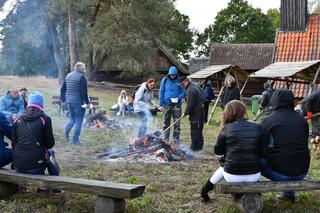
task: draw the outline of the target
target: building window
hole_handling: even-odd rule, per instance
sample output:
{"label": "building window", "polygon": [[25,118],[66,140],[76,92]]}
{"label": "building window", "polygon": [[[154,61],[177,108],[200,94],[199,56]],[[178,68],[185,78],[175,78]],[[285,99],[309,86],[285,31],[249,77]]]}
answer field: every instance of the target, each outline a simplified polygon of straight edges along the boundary
{"label": "building window", "polygon": [[320,0],[308,0],[308,14],[320,14]]}

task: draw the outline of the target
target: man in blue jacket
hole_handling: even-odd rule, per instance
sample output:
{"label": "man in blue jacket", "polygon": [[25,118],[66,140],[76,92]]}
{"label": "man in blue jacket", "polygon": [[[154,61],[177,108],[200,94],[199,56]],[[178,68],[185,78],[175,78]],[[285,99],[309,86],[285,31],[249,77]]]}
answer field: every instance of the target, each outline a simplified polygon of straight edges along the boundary
{"label": "man in blue jacket", "polygon": [[23,114],[24,110],[24,104],[23,99],[19,96],[19,92],[18,89],[14,88],[15,89],[10,89],[6,94],[6,95],[1,98],[0,101],[0,112],[4,114],[8,121],[11,123],[15,120],[21,115]]}
{"label": "man in blue jacket", "polygon": [[11,125],[4,114],[0,112],[0,168],[12,162],[12,149],[6,147],[9,145],[4,141],[4,136],[11,140],[12,134],[12,123]]}
{"label": "man in blue jacket", "polygon": [[[160,87],[159,96],[159,101],[160,109],[163,113],[163,130],[167,129],[170,126],[171,118],[175,121],[181,117],[182,112],[181,110],[182,100],[185,96],[185,90],[180,86],[179,82],[179,78],[177,68],[173,66],[169,70],[168,75],[162,79]],[[179,143],[180,133],[180,122],[177,122],[174,126],[173,139],[175,143]],[[170,130],[165,132],[165,139],[169,141],[170,134]]]}

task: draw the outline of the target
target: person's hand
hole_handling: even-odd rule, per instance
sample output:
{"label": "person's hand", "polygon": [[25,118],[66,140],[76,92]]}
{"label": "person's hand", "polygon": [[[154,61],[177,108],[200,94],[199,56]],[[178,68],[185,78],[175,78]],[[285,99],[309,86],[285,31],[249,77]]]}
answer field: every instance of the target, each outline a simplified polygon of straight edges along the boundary
{"label": "person's hand", "polygon": [[16,114],[12,114],[12,119],[13,121],[17,120],[19,116]]}
{"label": "person's hand", "polygon": [[93,103],[92,105],[91,103],[87,105],[88,109],[92,109],[93,107]]}
{"label": "person's hand", "polygon": [[313,113],[311,112],[307,112],[307,117],[308,119],[312,119]]}
{"label": "person's hand", "polygon": [[163,112],[164,110],[164,106],[160,106],[159,109],[159,110]]}
{"label": "person's hand", "polygon": [[187,115],[184,111],[181,116],[182,117],[186,117]]}

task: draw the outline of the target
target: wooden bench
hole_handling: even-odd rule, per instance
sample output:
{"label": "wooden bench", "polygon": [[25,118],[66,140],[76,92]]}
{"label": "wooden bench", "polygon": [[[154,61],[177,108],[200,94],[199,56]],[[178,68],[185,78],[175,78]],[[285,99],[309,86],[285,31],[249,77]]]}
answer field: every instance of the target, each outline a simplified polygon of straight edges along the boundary
{"label": "wooden bench", "polygon": [[320,181],[310,180],[305,180],[301,181],[262,181],[254,183],[231,183],[223,182],[216,184],[214,189],[215,193],[220,194],[236,194],[233,197],[233,201],[242,213],[243,212],[254,213],[261,212],[263,207],[263,202],[261,198],[261,193],[273,192],[288,191],[301,191],[320,190]]}
{"label": "wooden bench", "polygon": [[[63,114],[68,116],[69,114],[68,115],[68,110],[64,109],[61,104],[60,96],[52,96],[52,104],[57,106],[59,110],[59,115]],[[96,113],[96,109],[100,107],[99,104],[99,97],[89,97],[89,99],[91,103],[93,106],[93,108],[89,110],[89,114],[94,115]]]}
{"label": "wooden bench", "polygon": [[95,206],[95,213],[102,213],[125,212],[125,206],[126,204],[125,199],[132,199],[143,195],[145,187],[144,185],[128,184],[116,183],[101,181],[84,179],[65,177],[59,176],[37,175],[32,175],[17,173],[15,171],[4,169],[0,169],[0,198],[6,198],[12,194],[16,193],[17,185],[15,184],[24,185],[29,185],[37,187],[43,187],[49,189],[58,189],[67,191],[71,192],[89,194],[93,195],[97,195]]}

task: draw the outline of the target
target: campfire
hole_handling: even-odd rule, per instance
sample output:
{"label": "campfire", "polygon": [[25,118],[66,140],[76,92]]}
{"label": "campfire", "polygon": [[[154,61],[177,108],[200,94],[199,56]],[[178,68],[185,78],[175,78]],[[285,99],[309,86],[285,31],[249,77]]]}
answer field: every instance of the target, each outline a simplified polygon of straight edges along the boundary
{"label": "campfire", "polygon": [[128,123],[117,121],[109,116],[105,110],[87,118],[86,119],[83,124],[84,127],[92,128],[107,129],[113,129],[113,130],[117,129],[121,129],[130,128],[132,125]]}
{"label": "campfire", "polygon": [[185,150],[176,147],[169,142],[164,140],[160,136],[161,132],[154,132],[156,133],[144,135],[143,137],[137,139],[134,137],[129,138],[129,144],[128,148],[122,150],[99,153],[98,158],[108,157],[106,158],[110,159],[124,158],[139,159],[149,159],[154,160],[159,162],[172,161],[180,161],[189,159],[193,156]]}

